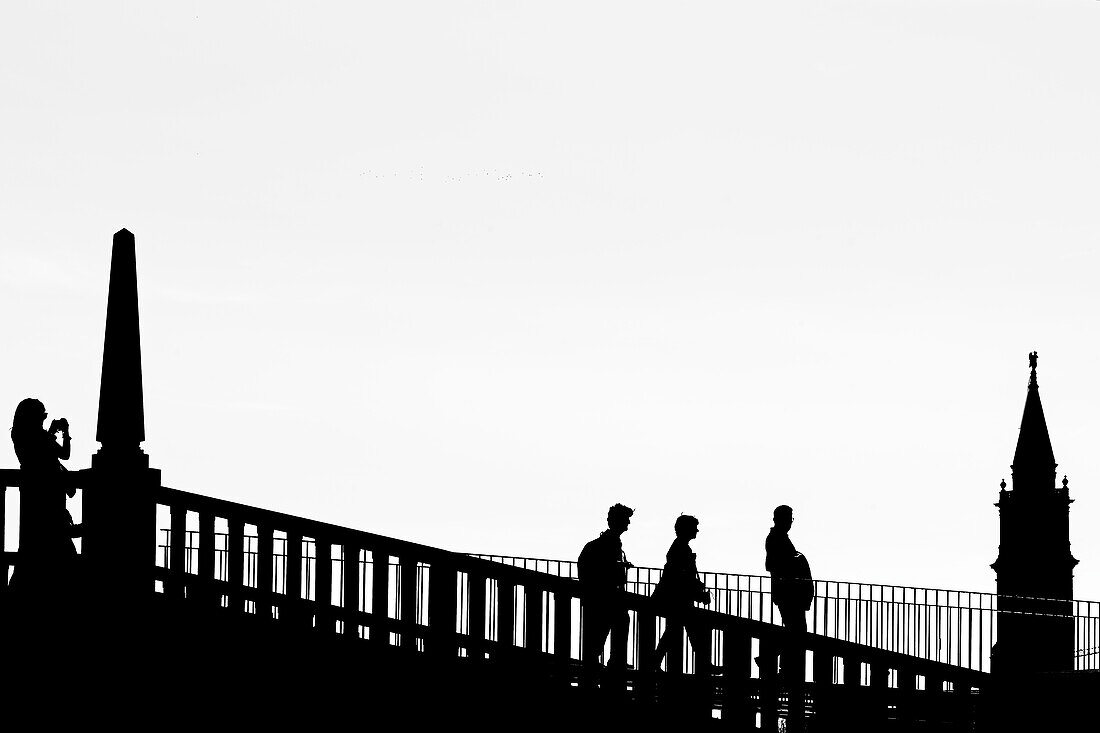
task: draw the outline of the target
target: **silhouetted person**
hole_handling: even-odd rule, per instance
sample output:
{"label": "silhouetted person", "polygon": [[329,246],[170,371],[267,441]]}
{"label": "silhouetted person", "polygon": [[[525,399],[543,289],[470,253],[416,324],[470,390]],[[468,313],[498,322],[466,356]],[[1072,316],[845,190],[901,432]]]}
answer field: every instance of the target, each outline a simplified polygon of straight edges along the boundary
{"label": "silhouetted person", "polygon": [[578,560],[578,577],[580,582],[584,617],[582,633],[583,645],[582,656],[589,683],[594,679],[593,671],[598,665],[598,657],[610,632],[612,638],[611,651],[608,663],[609,668],[626,669],[626,639],[629,628],[629,618],[625,603],[626,569],[632,566],[627,560],[622,547],[621,536],[628,528],[634,510],[621,504],[616,504],[609,508],[607,516],[608,529],[584,546]]}
{"label": "silhouetted person", "polygon": [[667,618],[666,629],[647,664],[649,668],[656,669],[671,646],[677,643],[685,629],[693,648],[698,652],[703,646],[701,638],[710,631],[691,622],[690,613],[697,601],[709,606],[711,600],[709,592],[698,576],[695,553],[691,549],[689,543],[698,536],[699,520],[691,515],[680,515],[673,524],[676,537],[666,555],[666,561],[661,578],[651,597],[656,611]]}
{"label": "silhouetted person", "polygon": [[[11,433],[14,449],[22,471],[19,553],[11,585],[23,600],[38,604],[56,602],[70,586],[77,555],[72,539],[73,521],[65,505],[66,497],[75,495],[75,489],[62,489],[57,480],[65,469],[60,461],[69,459],[71,444],[68,422],[63,418],[52,421],[48,430],[42,428],[48,413],[38,399],[28,398],[20,402],[15,411]],[[55,437],[59,432],[63,438],[60,445]]]}
{"label": "silhouetted person", "polygon": [[782,505],[774,509],[773,517],[774,525],[766,540],[766,567],[772,578],[772,600],[779,610],[784,626],[793,631],[806,631],[806,612],[812,603],[813,589],[809,565],[804,555],[796,550],[788,535],[793,523],[793,511],[790,506]]}

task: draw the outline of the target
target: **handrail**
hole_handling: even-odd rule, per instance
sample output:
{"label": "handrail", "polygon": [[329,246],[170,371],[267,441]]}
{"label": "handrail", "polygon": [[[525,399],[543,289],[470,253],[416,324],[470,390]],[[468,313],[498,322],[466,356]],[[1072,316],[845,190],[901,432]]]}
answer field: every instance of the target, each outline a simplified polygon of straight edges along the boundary
{"label": "handrail", "polygon": [[[991,597],[997,597],[1039,601],[1061,602],[1072,601],[1084,604],[1100,604],[1100,601],[1084,599],[1070,599],[1039,596],[1028,596],[1013,594],[1000,594],[995,591],[985,591],[917,586],[906,586],[866,581],[811,578],[799,580],[809,580],[816,583],[827,583],[840,585],[865,586],[903,589],[909,591],[917,591]],[[494,553],[482,553],[468,552],[472,557],[489,558],[501,558],[503,562],[517,561],[550,563],[571,566],[571,577],[576,578],[576,560],[566,560],[550,558],[505,555]],[[770,582],[772,576],[748,573],[737,573],[725,571],[709,571],[699,570],[700,576],[748,578]],[[660,574],[663,568],[648,566],[632,566],[629,570],[645,571]]]}

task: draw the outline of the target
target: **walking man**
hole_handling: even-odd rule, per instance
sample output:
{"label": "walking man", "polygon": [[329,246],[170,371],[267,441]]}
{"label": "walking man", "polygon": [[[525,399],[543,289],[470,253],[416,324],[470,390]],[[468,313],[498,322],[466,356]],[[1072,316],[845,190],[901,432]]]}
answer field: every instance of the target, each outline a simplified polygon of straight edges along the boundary
{"label": "walking man", "polygon": [[584,619],[582,631],[582,659],[590,683],[595,679],[594,670],[599,666],[598,658],[603,650],[609,633],[611,637],[611,650],[607,666],[616,669],[626,669],[626,644],[629,627],[629,618],[625,604],[626,569],[633,566],[627,561],[620,539],[628,528],[634,510],[621,504],[616,504],[608,509],[607,520],[608,529],[585,545],[578,559],[578,575],[581,586]]}

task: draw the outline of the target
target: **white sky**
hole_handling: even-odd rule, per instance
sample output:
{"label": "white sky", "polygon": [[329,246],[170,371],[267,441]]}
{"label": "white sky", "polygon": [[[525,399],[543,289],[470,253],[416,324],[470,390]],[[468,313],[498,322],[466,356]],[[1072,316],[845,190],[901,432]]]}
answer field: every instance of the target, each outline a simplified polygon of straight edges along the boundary
{"label": "white sky", "polygon": [[[823,0],[692,3],[439,2],[7,4],[0,18],[0,409],[33,395],[74,426],[74,468],[88,465],[94,434],[111,234],[123,226],[137,234],[149,455],[168,485],[453,549],[573,559],[616,500],[638,509],[624,545],[635,564],[661,566],[679,512],[700,516],[699,561],[703,569],[763,573],[763,541],[776,503],[795,506],[793,539],[822,578],[991,590],[997,545],[996,485],[1008,475],[1026,392],[1028,351],[1039,350],[1041,391],[1060,471],[1070,475],[1077,597],[1100,598],[1100,365],[1097,202],[1100,191],[1100,2]],[[0,442],[0,465],[17,465],[7,440]]]}

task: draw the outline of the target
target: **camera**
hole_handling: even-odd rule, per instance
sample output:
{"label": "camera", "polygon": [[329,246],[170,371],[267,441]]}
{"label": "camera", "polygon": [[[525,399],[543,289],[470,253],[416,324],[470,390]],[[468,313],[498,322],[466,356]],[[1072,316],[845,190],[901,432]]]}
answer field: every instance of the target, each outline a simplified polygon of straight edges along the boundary
{"label": "camera", "polygon": [[68,432],[69,428],[68,422],[66,418],[60,418],[58,419],[52,420],[48,431],[51,435],[58,432]]}

